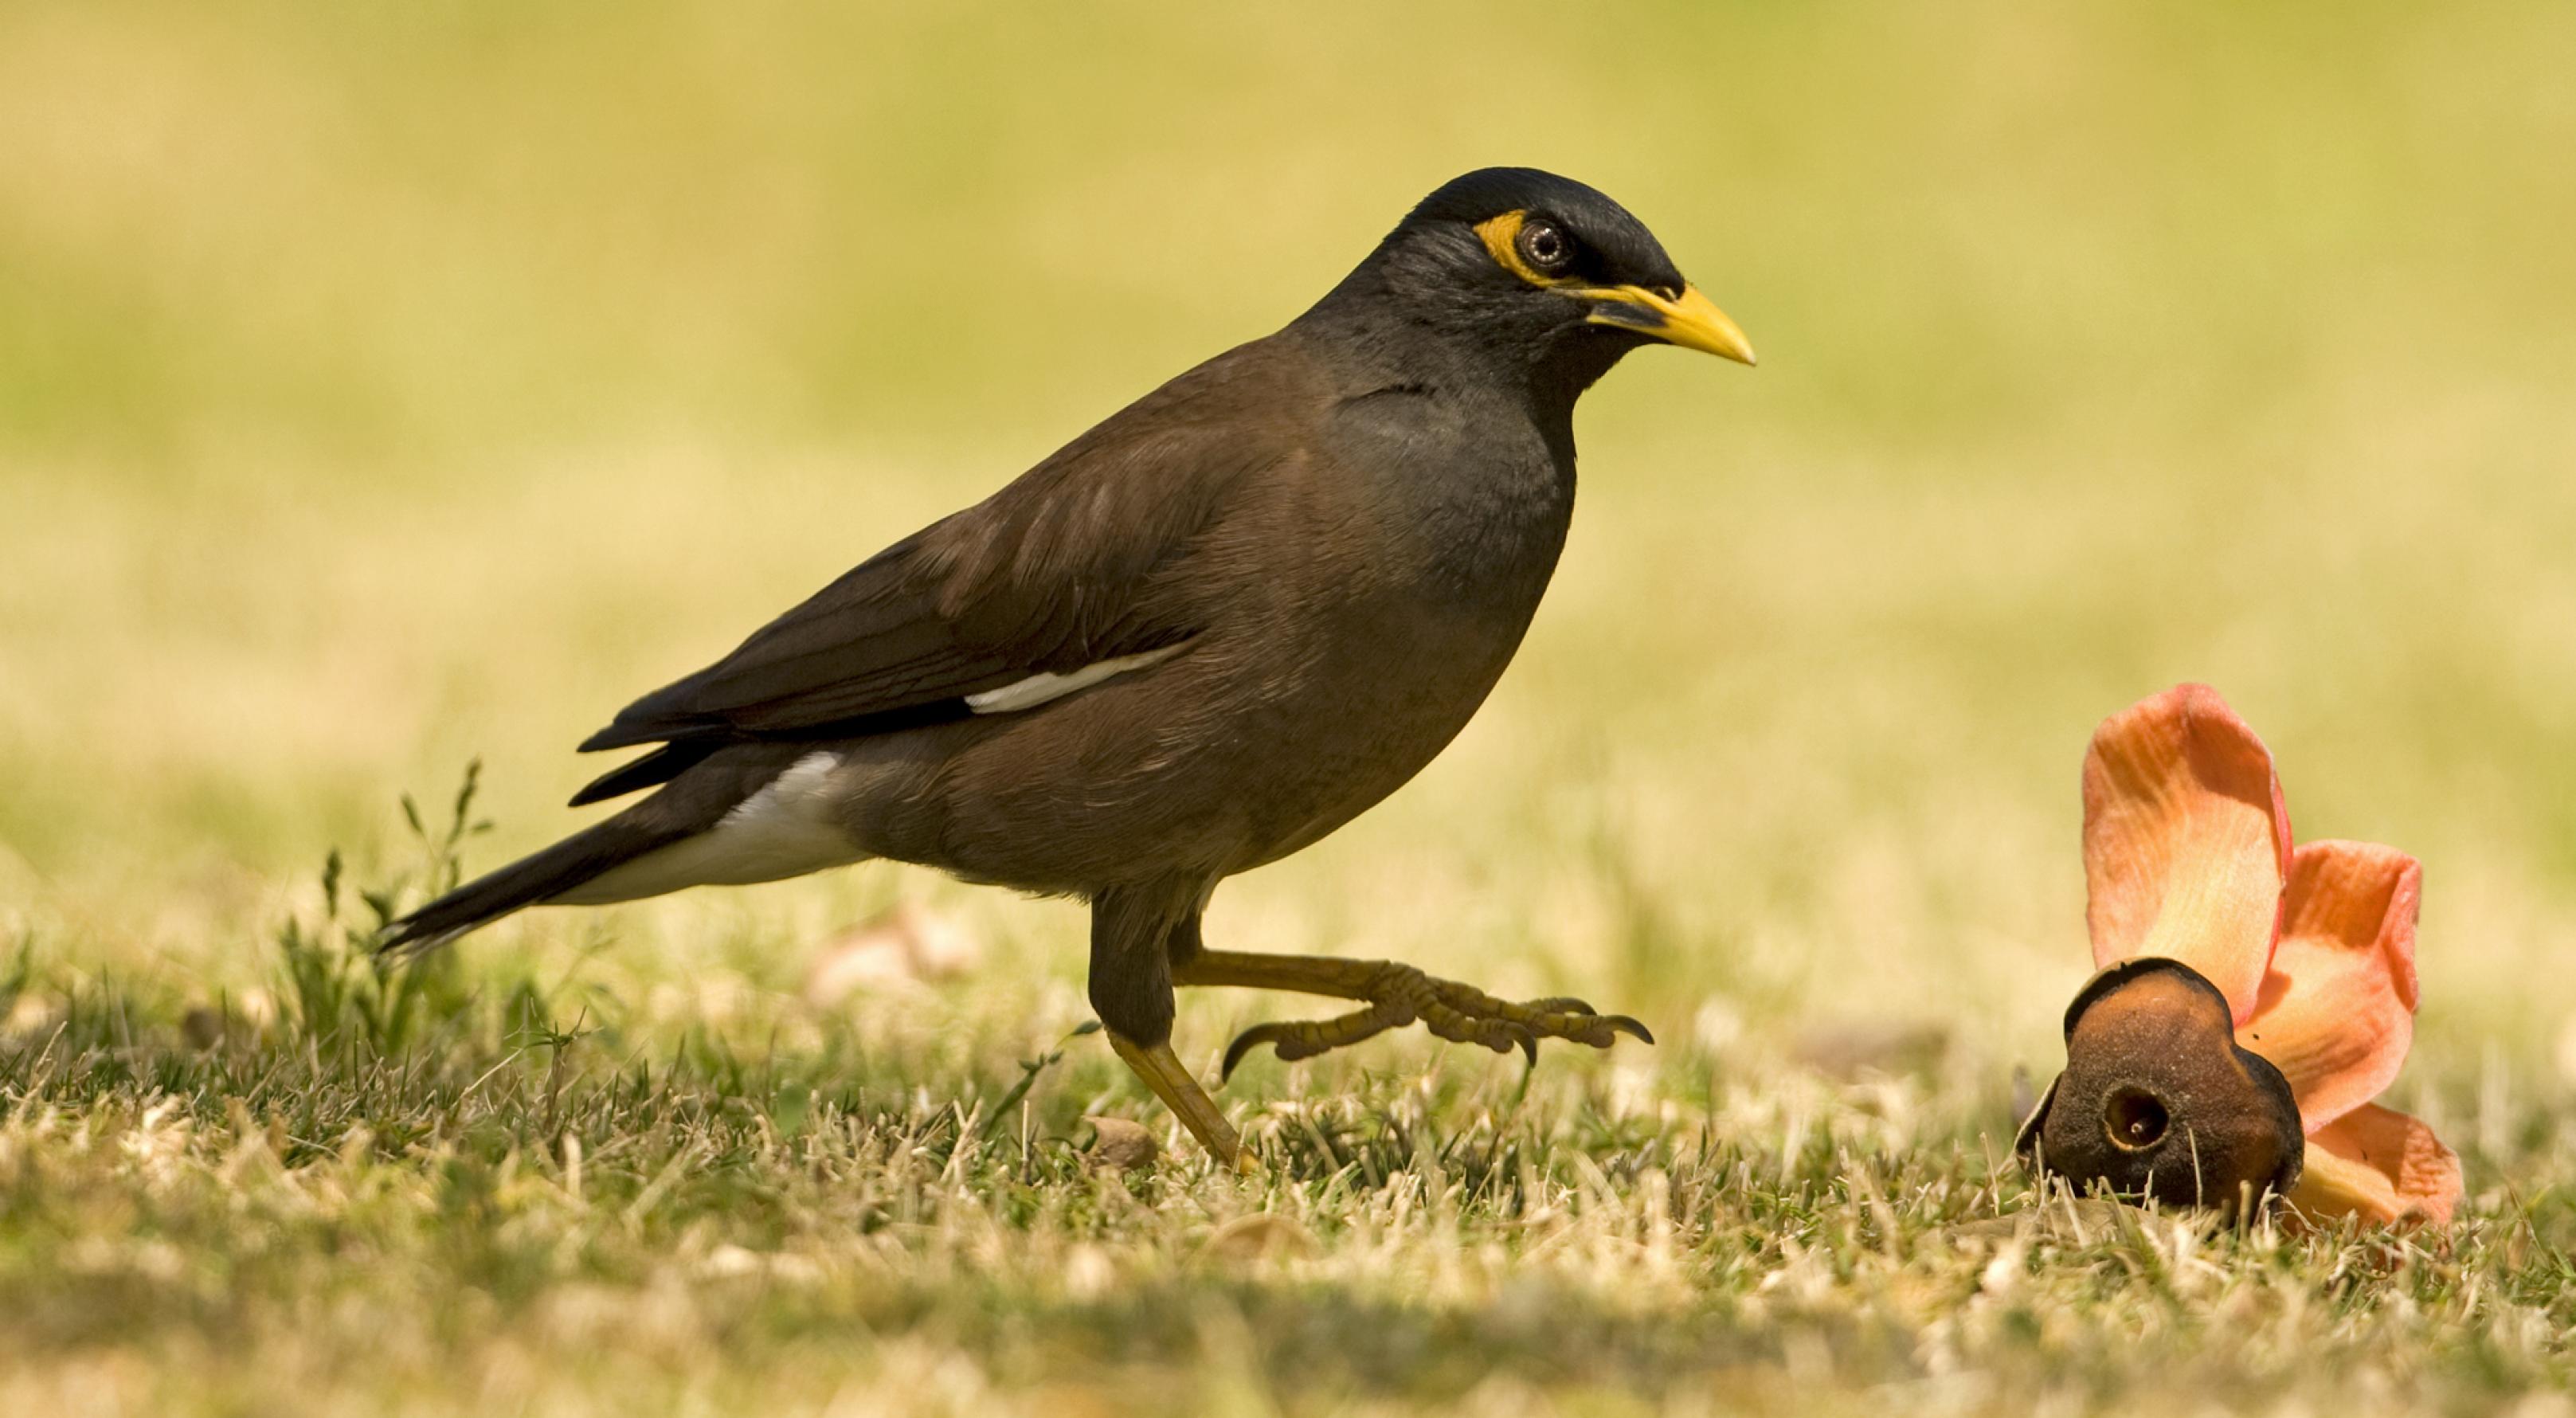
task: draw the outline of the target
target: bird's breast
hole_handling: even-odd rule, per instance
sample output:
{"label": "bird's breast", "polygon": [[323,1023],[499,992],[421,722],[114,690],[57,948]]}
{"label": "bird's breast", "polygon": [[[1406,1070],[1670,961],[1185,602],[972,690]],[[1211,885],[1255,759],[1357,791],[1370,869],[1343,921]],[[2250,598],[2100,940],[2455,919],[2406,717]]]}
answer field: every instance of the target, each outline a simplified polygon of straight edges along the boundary
{"label": "bird's breast", "polygon": [[1530,614],[1555,565],[1570,523],[1574,486],[1570,436],[1552,439],[1521,408],[1506,402],[1454,398],[1432,391],[1382,391],[1337,407],[1328,439],[1336,465],[1349,470],[1383,576],[1373,579],[1397,595],[1505,618]]}
{"label": "bird's breast", "polygon": [[1314,562],[1275,583],[1297,592],[1263,597],[1263,610],[1203,646],[1214,666],[1210,692],[1239,699],[1229,739],[1245,748],[1228,775],[1261,788],[1240,800],[1256,818],[1246,836],[1261,861],[1287,854],[1336,828],[1416,775],[1463,729],[1504,672],[1531,622],[1566,538],[1573,488],[1533,438],[1519,445],[1413,417],[1371,431],[1377,456],[1361,456],[1350,442],[1337,451],[1367,471],[1346,483],[1358,496],[1321,500],[1315,535],[1295,553]]}

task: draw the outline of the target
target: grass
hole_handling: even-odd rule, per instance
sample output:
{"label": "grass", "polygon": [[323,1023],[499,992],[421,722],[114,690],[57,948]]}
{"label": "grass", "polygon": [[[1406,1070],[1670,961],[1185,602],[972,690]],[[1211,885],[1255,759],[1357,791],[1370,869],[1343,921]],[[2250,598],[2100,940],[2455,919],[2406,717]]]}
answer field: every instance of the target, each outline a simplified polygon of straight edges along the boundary
{"label": "grass", "polygon": [[[195,1006],[133,983],[8,981],[15,1037],[0,1061],[0,1281],[3,1402],[14,1412],[1244,1412],[1919,1412],[2113,1409],[2176,1390],[2232,1407],[2474,1412],[2569,1379],[2571,1207],[2510,1188],[2449,1234],[2295,1233],[2041,1197],[1997,1150],[2012,1121],[2001,1086],[1940,1041],[1849,1038],[1777,1051],[1704,1023],[1652,1062],[1549,1059],[1535,1074],[1414,1044],[1319,1065],[1255,1065],[1232,1092],[1264,1171],[1249,1181],[1209,1167],[1092,1041],[1058,1038],[1078,1012],[1065,993],[1008,984],[869,1001],[857,1018],[783,1002],[722,1027],[694,1008],[666,1021],[614,979],[469,974],[456,955],[383,975],[328,906],[283,926],[265,993]],[[2513,1140],[2480,1170],[2532,1180],[2569,1174],[2552,1103],[2475,1121]],[[1103,1166],[1080,1145],[1091,1113],[1144,1118],[1177,1152],[1136,1171]]]}
{"label": "grass", "polygon": [[[2576,1056],[2562,963],[2576,946],[2575,418],[2574,19],[2555,5],[1968,6],[858,7],[751,22],[689,6],[30,3],[0,12],[0,963],[0,1412],[1441,1411],[2563,1412],[2575,1304]],[[1569,992],[1645,1017],[1662,1043],[1518,1064],[1405,1036],[1299,1067],[1255,1062],[1222,1095],[1270,1163],[1246,1184],[1175,1152],[1132,1174],[1088,1164],[1089,1115],[1165,1123],[1082,1025],[1080,913],[889,868],[504,924],[414,974],[382,979],[347,951],[381,896],[542,843],[593,766],[566,751],[628,697],[700,662],[867,552],[986,490],[1160,377],[1291,316],[1431,184],[1492,160],[1554,166],[1630,202],[1763,350],[1759,372],[1642,354],[1586,400],[1575,539],[1521,658],[1469,732],[1412,786],[1312,851],[1226,886],[1209,928],[1228,947],[1397,957],[1516,996]],[[2276,750],[2298,834],[2392,841],[2427,863],[2419,1039],[2391,1102],[2432,1119],[2465,1156],[2472,1205],[2447,1236],[2243,1231],[2044,1206],[2002,1158],[2019,1094],[2057,1066],[2056,1016],[2084,973],[2074,770],[2100,716],[2185,677],[2216,682]],[[822,1003],[807,976],[838,932],[902,900],[953,919],[982,963]],[[1178,1038],[1194,1062],[1294,1000],[1187,997]],[[483,831],[447,838],[449,787],[479,757]]]}

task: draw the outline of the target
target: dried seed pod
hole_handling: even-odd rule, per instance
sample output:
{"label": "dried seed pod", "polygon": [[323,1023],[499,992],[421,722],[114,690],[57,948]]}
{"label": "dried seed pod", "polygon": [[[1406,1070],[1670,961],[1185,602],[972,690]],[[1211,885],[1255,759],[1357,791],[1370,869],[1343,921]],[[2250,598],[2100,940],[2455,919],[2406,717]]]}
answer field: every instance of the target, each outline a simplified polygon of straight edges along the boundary
{"label": "dried seed pod", "polygon": [[2069,1063],[2020,1130],[2015,1149],[2032,1169],[2062,1176],[2088,1191],[2101,1184],[2119,1195],[2231,1209],[2288,1190],[2300,1176],[2305,1151],[2301,1122],[2289,1085],[2272,1063],[2236,1045],[2228,1001],[2215,985],[2188,965],[2163,957],[2138,957],[2113,965],[2090,980],[2069,1006],[2065,1027]]}

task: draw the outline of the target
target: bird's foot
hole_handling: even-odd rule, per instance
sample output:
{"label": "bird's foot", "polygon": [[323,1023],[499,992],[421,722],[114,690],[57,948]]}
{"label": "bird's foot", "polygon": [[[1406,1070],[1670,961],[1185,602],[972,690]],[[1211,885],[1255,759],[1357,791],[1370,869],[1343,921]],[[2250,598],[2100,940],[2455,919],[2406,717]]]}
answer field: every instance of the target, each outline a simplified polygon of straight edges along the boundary
{"label": "bird's foot", "polygon": [[1257,1170],[1255,1160],[1222,1112],[1166,1042],[1148,1046],[1139,1044],[1110,1029],[1107,1036],[1115,1052],[1219,1163],[1248,1174]]}
{"label": "bird's foot", "polygon": [[1552,1038],[1607,1048],[1622,1033],[1651,1044],[1652,1033],[1634,1017],[1601,1014],[1581,999],[1555,997],[1515,1003],[1397,962],[1207,953],[1176,970],[1179,982],[1290,989],[1367,1001],[1367,1007],[1332,1019],[1267,1023],[1245,1030],[1228,1046],[1221,1072],[1228,1076],[1250,1050],[1267,1043],[1283,1061],[1312,1057],[1418,1021],[1437,1037],[1457,1042],[1481,1044],[1499,1053],[1520,1047],[1534,1064],[1539,1040]]}

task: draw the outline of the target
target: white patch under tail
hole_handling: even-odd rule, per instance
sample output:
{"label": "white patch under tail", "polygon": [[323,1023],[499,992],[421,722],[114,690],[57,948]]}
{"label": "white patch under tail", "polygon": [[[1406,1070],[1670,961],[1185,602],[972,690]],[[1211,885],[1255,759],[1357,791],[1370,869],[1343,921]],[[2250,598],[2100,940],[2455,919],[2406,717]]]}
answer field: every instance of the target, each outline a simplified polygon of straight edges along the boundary
{"label": "white patch under tail", "polygon": [[964,696],[969,711],[977,715],[1019,712],[1047,703],[1118,675],[1161,663],[1185,649],[1187,641],[1145,652],[1096,662],[1066,673],[1040,673],[998,688]]}
{"label": "white patch under tail", "polygon": [[623,863],[570,890],[548,899],[554,904],[602,904],[657,895],[699,885],[743,885],[777,880],[854,863],[867,856],[834,823],[828,810],[831,777],[842,761],[835,752],[817,751],[798,759],[776,778],[727,813],[714,827]]}

